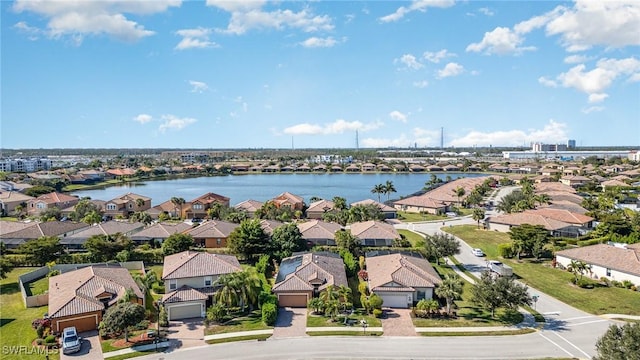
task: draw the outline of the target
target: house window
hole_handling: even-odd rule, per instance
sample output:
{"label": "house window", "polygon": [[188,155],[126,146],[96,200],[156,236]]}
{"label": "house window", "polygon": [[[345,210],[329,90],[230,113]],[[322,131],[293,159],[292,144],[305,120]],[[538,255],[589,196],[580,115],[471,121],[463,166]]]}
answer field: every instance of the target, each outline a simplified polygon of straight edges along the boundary
{"label": "house window", "polygon": [[194,210],[201,210],[203,209],[203,205],[201,204],[194,204],[193,207]]}
{"label": "house window", "polygon": [[611,269],[607,268],[606,271],[606,275],[607,277],[611,277]]}
{"label": "house window", "polygon": [[173,279],[175,280],[169,280],[169,290],[176,290],[177,288],[177,280]]}
{"label": "house window", "polygon": [[419,301],[425,299],[425,291],[421,291],[419,290],[417,291],[416,300]]}
{"label": "house window", "polygon": [[36,206],[38,209],[45,209],[46,207],[46,205],[42,203],[37,203]]}
{"label": "house window", "polygon": [[212,276],[206,276],[204,279],[204,285],[205,287],[209,287],[212,286]]}
{"label": "house window", "polygon": [[117,209],[115,204],[107,204],[106,207],[107,210],[115,210]]}
{"label": "house window", "polygon": [[222,245],[221,244],[221,240],[219,237],[216,241],[218,246]]}

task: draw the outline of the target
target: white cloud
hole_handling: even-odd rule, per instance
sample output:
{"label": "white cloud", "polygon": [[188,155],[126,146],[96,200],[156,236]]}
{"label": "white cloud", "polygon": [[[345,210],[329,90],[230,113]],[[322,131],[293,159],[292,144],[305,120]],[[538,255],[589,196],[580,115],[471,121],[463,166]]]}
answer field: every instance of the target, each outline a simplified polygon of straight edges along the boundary
{"label": "white cloud", "polygon": [[495,13],[488,8],[486,7],[482,7],[484,8],[479,8],[478,11],[480,13],[487,16],[493,16],[494,14]]}
{"label": "white cloud", "polygon": [[394,64],[401,64],[408,69],[417,70],[423,67],[424,65],[418,61],[418,60],[414,55],[410,54],[405,54],[398,58],[394,59]]}
{"label": "white cloud", "polygon": [[192,87],[191,92],[196,93],[201,93],[207,90],[208,90],[208,86],[206,83],[198,81],[190,80],[189,79],[189,83]]}
{"label": "white cloud", "polygon": [[305,32],[328,31],[333,30],[334,26],[332,22],[332,18],[327,15],[315,15],[308,9],[304,9],[298,12],[296,12],[286,9],[280,9],[272,11],[266,11],[261,8],[267,3],[263,1],[251,2],[253,1],[226,1],[208,0],[206,5],[216,7],[231,13],[231,18],[226,28],[217,30],[223,33],[241,35],[250,30],[257,29],[272,29],[281,30],[285,28],[299,29]]}
{"label": "white cloud", "polygon": [[604,110],[604,107],[600,106],[592,106],[582,110],[583,113],[588,114],[594,112],[599,112]]}
{"label": "white cloud", "polygon": [[298,124],[284,129],[282,133],[293,135],[325,135],[340,134],[349,131],[354,131],[358,130],[364,132],[374,130],[382,126],[384,124],[379,121],[368,123],[363,123],[359,121],[352,121],[350,122],[342,119],[338,119],[332,123],[322,125],[305,123]]}
{"label": "white cloud", "polygon": [[462,65],[452,62],[447,64],[446,63],[445,67],[437,72],[437,78],[441,78],[440,79],[448,77],[457,76],[463,73],[464,72],[464,68]]}
{"label": "white cloud", "polygon": [[395,121],[399,121],[404,123],[408,122],[407,121],[408,116],[399,111],[395,110],[391,112],[390,111],[389,116],[390,118]]}
{"label": "white cloud", "polygon": [[640,45],[640,4],[637,0],[603,1],[577,0],[571,9],[562,8],[562,11],[547,24],[546,29],[547,35],[560,35],[563,44],[568,51],[580,51],[596,46],[603,46],[609,48],[617,48]]}
{"label": "white cloud", "polygon": [[336,45],[338,41],[332,37],[323,38],[317,37],[311,37],[300,43],[303,47],[311,48],[328,47],[332,47]]}
{"label": "white cloud", "polygon": [[567,131],[567,125],[551,120],[541,129],[511,130],[491,132],[471,131],[464,136],[455,139],[451,141],[451,145],[457,147],[486,146],[520,146],[524,143],[536,142],[555,143],[561,143],[566,142],[569,137]]}
{"label": "white cloud", "polygon": [[179,118],[173,115],[168,114],[161,117],[165,121],[159,126],[158,130],[163,133],[167,130],[180,130],[191,124],[195,123],[198,120],[191,118]]}
{"label": "white cloud", "polygon": [[454,57],[458,55],[449,52],[445,49],[443,49],[437,52],[426,52],[423,54],[423,58],[433,63],[438,63],[443,59],[450,57]]}
{"label": "white cloud", "polygon": [[564,63],[571,64],[583,63],[590,59],[586,56],[582,55],[571,55],[564,58]]}
{"label": "white cloud", "polygon": [[219,45],[209,39],[210,34],[212,33],[212,29],[199,27],[199,28],[186,29],[182,29],[175,32],[177,36],[181,36],[184,38],[173,48],[176,50],[182,50],[200,48],[210,48],[219,47]]}
{"label": "white cloud", "polygon": [[380,21],[385,23],[398,21],[399,20],[409,13],[416,11],[425,12],[428,7],[432,7],[445,8],[453,6],[455,4],[454,0],[413,0],[411,4],[407,7],[403,6],[400,7],[393,13],[379,18]]}
{"label": "white cloud", "polygon": [[439,143],[439,131],[430,130],[419,128],[414,128],[411,135],[409,137],[404,133],[395,138],[365,138],[360,141],[363,147],[372,148],[399,147],[415,147],[413,146],[421,147],[434,146]]}
{"label": "white cloud", "polygon": [[22,33],[27,34],[28,38],[33,41],[38,40],[42,32],[39,28],[30,26],[26,23],[26,22],[23,21],[16,23],[13,27],[17,29],[18,31]]}
{"label": "white cloud", "polygon": [[482,52],[485,54],[496,54],[500,55],[511,54],[519,54],[525,51],[535,50],[535,47],[527,47],[521,46],[524,40],[519,34],[506,27],[496,27],[493,31],[485,33],[481,42],[468,45],[466,49],[467,52]]}
{"label": "white cloud", "polygon": [[426,88],[429,84],[427,80],[423,80],[421,81],[417,81],[413,82],[413,86],[420,88]]}
{"label": "white cloud", "polygon": [[590,103],[598,103],[604,101],[607,97],[608,99],[609,95],[604,93],[592,93],[594,94],[589,94],[588,101]]}
{"label": "white cloud", "polygon": [[43,1],[17,0],[12,7],[17,12],[31,12],[42,16],[48,20],[47,29],[43,31],[51,38],[68,38],[79,45],[87,35],[106,35],[124,41],[133,42],[155,34],[155,32],[145,29],[143,25],[128,19],[124,14],[147,15],[166,11],[171,7],[181,6],[181,0],[133,1],[106,0],[98,1]]}
{"label": "white cloud", "polygon": [[545,77],[540,77],[539,79],[538,77],[538,82],[543,85],[549,87],[554,87],[554,88],[558,86],[557,82],[551,79],[549,79]]}
{"label": "white cloud", "polygon": [[134,121],[141,123],[139,124],[144,124],[153,120],[152,116],[147,114],[140,114],[133,118]]}

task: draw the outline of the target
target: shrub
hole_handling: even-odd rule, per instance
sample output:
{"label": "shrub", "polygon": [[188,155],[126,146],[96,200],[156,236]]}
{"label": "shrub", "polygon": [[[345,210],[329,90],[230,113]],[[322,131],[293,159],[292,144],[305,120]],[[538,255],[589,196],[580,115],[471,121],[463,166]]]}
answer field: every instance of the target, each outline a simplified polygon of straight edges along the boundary
{"label": "shrub", "polygon": [[379,309],[381,310],[383,303],[383,299],[379,296],[376,294],[374,294],[369,297],[369,302],[371,307],[375,309]]}
{"label": "shrub", "polygon": [[504,243],[502,244],[498,244],[498,254],[500,257],[507,258],[512,258],[514,255],[513,247],[512,244],[508,243]]}
{"label": "shrub", "polygon": [[210,321],[216,322],[220,322],[225,318],[227,314],[227,310],[225,305],[221,303],[217,303],[210,306],[207,310],[206,315],[206,319]]}
{"label": "shrub", "polygon": [[149,328],[150,321],[148,320],[142,320],[142,321],[135,325],[134,328],[136,330],[144,330]]}
{"label": "shrub", "polygon": [[359,267],[362,271],[363,270],[366,268],[366,260],[364,256],[360,256],[359,259]]}
{"label": "shrub", "polygon": [[634,285],[629,288],[631,291],[637,291],[638,287],[637,289],[637,286]]}
{"label": "shrub", "polygon": [[36,344],[39,345],[43,345],[44,341],[42,338],[38,338],[37,340],[36,338]]}
{"label": "shrub", "polygon": [[612,280],[611,282],[611,286],[619,288],[622,288],[623,287],[622,283],[616,280]]}
{"label": "shrub", "polygon": [[589,289],[593,289],[594,287],[594,283],[587,279],[578,279],[575,284],[581,288]]}
{"label": "shrub", "polygon": [[601,283],[608,287],[612,286],[611,285],[611,281],[606,277],[601,277],[600,279]]}
{"label": "shrub", "polygon": [[403,237],[399,238],[401,239],[394,239],[393,242],[393,246],[396,247],[402,247],[406,248],[407,247],[411,247],[411,245],[410,241]]}
{"label": "shrub", "polygon": [[56,343],[56,337],[53,335],[48,335],[44,340],[45,343],[47,344],[51,344]]}
{"label": "shrub", "polygon": [[358,264],[357,264],[355,259],[352,253],[345,249],[344,249],[340,251],[340,255],[342,258],[344,262],[347,275],[348,276],[352,276],[356,274]]}
{"label": "shrub", "polygon": [[38,338],[38,339],[42,339],[44,335],[44,332],[45,328],[41,325],[37,327],[36,331]]}
{"label": "shrub", "polygon": [[164,286],[157,283],[152,285],[152,290],[157,294],[164,294],[165,292],[165,288]]}
{"label": "shrub", "polygon": [[258,303],[259,307],[261,307],[265,304],[271,303],[277,305],[277,296],[274,294],[269,293],[269,292],[264,291],[259,294],[258,299]]}
{"label": "shrub", "polygon": [[271,303],[267,303],[262,306],[262,320],[266,325],[271,326],[275,325],[276,320],[277,316],[277,309],[276,305]]}
{"label": "shrub", "polygon": [[164,306],[160,306],[159,317],[158,322],[160,327],[165,327],[169,326],[168,315]]}
{"label": "shrub", "polygon": [[622,280],[622,286],[627,289],[630,289],[634,284],[632,282],[628,280],[624,280],[623,282]]}
{"label": "shrub", "polygon": [[368,295],[368,286],[366,282],[364,281],[360,281],[358,285],[358,292],[362,295]]}
{"label": "shrub", "polygon": [[366,281],[368,280],[368,272],[365,270],[362,270],[358,271],[358,277],[363,280]]}
{"label": "shrub", "polygon": [[54,276],[59,275],[61,274],[60,270],[51,270],[47,275],[47,277],[50,277]]}
{"label": "shrub", "polygon": [[381,309],[377,309],[377,308],[373,310],[373,314],[376,318],[380,318],[381,317],[383,312],[382,311]]}
{"label": "shrub", "polygon": [[50,327],[50,320],[48,319],[36,319],[32,321],[32,328],[37,330],[39,326],[45,328]]}
{"label": "shrub", "polygon": [[265,277],[269,277],[267,273],[269,269],[270,261],[269,263],[270,257],[269,255],[262,255],[256,264],[256,268],[257,272],[265,275]]}

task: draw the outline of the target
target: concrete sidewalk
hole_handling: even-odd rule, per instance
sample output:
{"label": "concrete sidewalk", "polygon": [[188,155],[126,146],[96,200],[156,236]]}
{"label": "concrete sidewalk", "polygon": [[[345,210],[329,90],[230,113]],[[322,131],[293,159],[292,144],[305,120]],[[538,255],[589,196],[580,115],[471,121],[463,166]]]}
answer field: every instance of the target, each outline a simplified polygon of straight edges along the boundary
{"label": "concrete sidewalk", "polygon": [[107,352],[103,354],[103,358],[108,358],[132,353],[137,352],[147,351],[156,349],[167,349],[170,345],[170,341],[164,341],[156,344],[150,344],[126,348],[119,350],[115,351]]}

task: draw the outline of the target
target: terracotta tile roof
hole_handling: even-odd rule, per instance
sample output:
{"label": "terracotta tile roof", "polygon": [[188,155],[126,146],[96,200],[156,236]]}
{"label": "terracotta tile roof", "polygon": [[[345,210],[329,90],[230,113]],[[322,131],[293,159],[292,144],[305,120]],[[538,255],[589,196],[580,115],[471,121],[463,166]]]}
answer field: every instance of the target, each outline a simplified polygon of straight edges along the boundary
{"label": "terracotta tile roof", "polygon": [[387,205],[383,203],[381,203],[372,199],[366,199],[361,201],[355,202],[350,204],[351,207],[356,206],[376,205],[382,212],[394,212],[398,211],[394,208]]}
{"label": "terracotta tile roof", "polygon": [[139,238],[156,238],[166,238],[173,234],[178,233],[182,233],[191,228],[191,225],[183,222],[175,223],[162,222],[160,223],[156,223],[132,235],[132,239]]}
{"label": "terracotta tile roof", "polygon": [[601,183],[601,186],[606,187],[629,187],[631,186],[619,180],[611,179],[613,180],[608,180]]}
{"label": "terracotta tile roof", "polygon": [[533,185],[536,193],[558,192],[558,191],[565,192],[574,193],[578,192],[575,189],[568,185],[563,184],[559,182],[547,182],[543,183],[539,183]]}
{"label": "terracotta tile roof", "polygon": [[164,259],[162,280],[206,276],[213,276],[237,272],[242,270],[236,257],[231,255],[212,254],[204,252],[185,251],[183,252],[167,256]]}
{"label": "terracotta tile roof", "polygon": [[[440,283],[441,279],[427,260],[421,258],[399,254],[384,255],[371,257],[366,257],[366,268],[369,280],[368,280],[371,291],[378,291],[386,289],[391,282],[400,285],[400,289],[405,288],[405,291],[409,290],[413,291],[417,287],[434,287]],[[396,291],[399,287],[394,287],[390,290]]]}
{"label": "terracotta tile roof", "polygon": [[6,235],[23,230],[30,227],[36,226],[38,224],[35,222],[29,222],[29,223],[14,221],[10,221],[0,220],[0,239]]}
{"label": "terracotta tile roof", "polygon": [[569,201],[579,205],[583,202],[584,198],[576,194],[567,192],[559,191],[547,191],[549,192],[544,192],[554,201]]}
{"label": "terracotta tile roof", "polygon": [[229,198],[221,195],[210,192],[209,192],[194,199],[190,201],[190,203],[201,202],[199,203],[209,204],[215,202],[226,203],[227,205],[230,199]]}
{"label": "terracotta tile roof", "polygon": [[51,192],[53,193],[44,194],[37,197],[32,201],[36,201],[43,202],[49,204],[54,204],[61,203],[78,201],[79,199],[78,197],[72,196],[66,194],[55,192]]}
{"label": "terracotta tile roof", "polygon": [[56,318],[80,314],[105,309],[104,304],[95,297],[106,292],[111,293],[112,297],[107,304],[113,305],[125,294],[127,289],[132,289],[138,298],[144,298],[144,295],[135,282],[126,268],[114,267],[107,267],[90,266],[68,272],[49,278],[49,317]]}
{"label": "terracotta tile roof", "polygon": [[129,192],[125,194],[111,200],[113,202],[118,202],[118,200],[122,202],[125,202],[133,200],[134,201],[138,199],[141,199],[145,201],[149,201],[152,199],[151,198],[141,195]]}
{"label": "terracotta tile roof", "polygon": [[274,202],[280,204],[280,203],[289,202],[293,204],[300,203],[304,203],[304,199],[301,197],[297,195],[292,194],[288,192],[284,192],[272,199]]}
{"label": "terracotta tile roof", "polygon": [[172,292],[165,294],[162,298],[162,303],[172,303],[194,301],[203,300],[207,300],[208,296],[197,290],[185,285],[176,290]]}
{"label": "terracotta tile roof", "polygon": [[312,212],[317,212],[322,213],[333,210],[335,207],[335,205],[333,201],[325,200],[320,200],[310,204],[307,210],[307,213]]}
{"label": "terracotta tile roof", "polygon": [[441,201],[435,200],[430,198],[423,195],[419,195],[417,196],[413,196],[402,199],[394,202],[394,205],[401,205],[421,207],[423,208],[438,209],[444,208],[448,205]]}
{"label": "terracotta tile roof", "polygon": [[320,220],[311,220],[306,222],[298,223],[297,225],[304,239],[334,239],[336,232],[342,228],[341,224],[325,222]]}
{"label": "terracotta tile roof", "polygon": [[370,220],[372,221],[360,222],[354,223],[350,225],[350,230],[353,235],[360,239],[397,239],[401,237],[394,226],[383,222]]}
{"label": "terracotta tile roof", "polygon": [[319,287],[321,291],[330,285],[339,286],[341,285],[348,286],[346,274],[343,260],[335,254],[310,253],[306,253],[283,259],[280,266],[280,271],[277,276],[272,291],[277,292],[313,290],[313,286],[310,281],[315,280],[322,283]]}
{"label": "terracotta tile roof", "polygon": [[59,221],[49,221],[51,222],[35,223],[34,226],[29,226],[17,231],[7,234],[0,235],[1,238],[9,238],[29,240],[39,238],[43,236],[57,236],[76,230],[88,227],[89,225],[82,223],[78,223],[67,221],[63,222]]}
{"label": "terracotta tile roof", "polygon": [[128,234],[138,229],[142,229],[145,225],[139,222],[132,223],[120,221],[116,221],[112,220],[107,222],[91,226],[86,229],[69,236],[75,238],[87,238],[96,235],[113,235],[117,233]]}
{"label": "terracotta tile roof", "polygon": [[224,238],[228,237],[233,230],[239,226],[239,224],[224,221],[216,220],[214,221],[212,220],[201,223],[200,225],[190,229],[184,233],[189,234],[194,238]]}
{"label": "terracotta tile roof", "polygon": [[[166,201],[151,208],[150,210],[155,210],[158,212],[172,212],[176,211],[177,213],[180,209],[180,206],[173,203],[169,200]],[[149,212],[149,210],[146,211]]]}
{"label": "terracotta tile roof", "polygon": [[627,249],[606,244],[598,244],[594,245],[563,250],[556,253],[556,256],[562,256],[570,259],[583,261],[589,264],[595,265],[623,272],[637,276],[640,276],[640,245],[636,246],[627,246]]}
{"label": "terracotta tile roof", "polygon": [[258,210],[263,206],[263,202],[258,201],[249,199],[241,202],[234,206],[236,209],[245,211],[250,213],[254,213]]}
{"label": "terracotta tile roof", "polygon": [[274,230],[279,227],[283,225],[284,225],[284,223],[279,221],[273,220],[262,219],[260,222],[261,227],[267,234],[272,235]]}
{"label": "terracotta tile roof", "polygon": [[530,214],[538,214],[548,218],[572,224],[579,225],[584,225],[594,220],[594,218],[581,214],[577,213],[573,213],[567,210],[546,208],[540,208],[542,209],[530,210],[525,211],[525,213]]}
{"label": "terracotta tile roof", "polygon": [[0,193],[0,202],[6,203],[15,202],[27,202],[31,200],[36,198],[21,193],[16,191],[3,191],[1,192]]}

